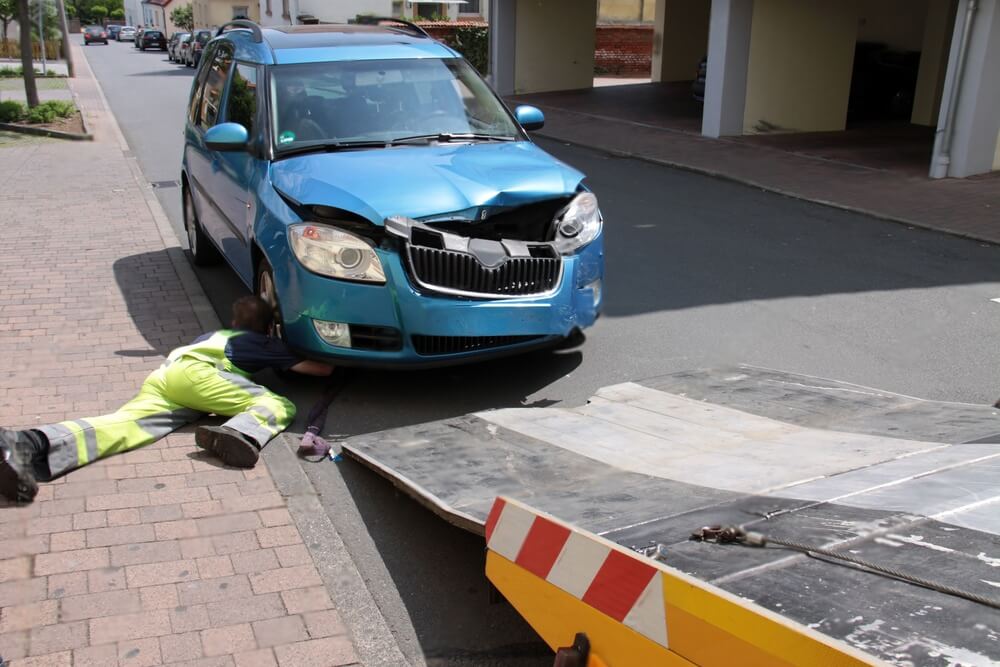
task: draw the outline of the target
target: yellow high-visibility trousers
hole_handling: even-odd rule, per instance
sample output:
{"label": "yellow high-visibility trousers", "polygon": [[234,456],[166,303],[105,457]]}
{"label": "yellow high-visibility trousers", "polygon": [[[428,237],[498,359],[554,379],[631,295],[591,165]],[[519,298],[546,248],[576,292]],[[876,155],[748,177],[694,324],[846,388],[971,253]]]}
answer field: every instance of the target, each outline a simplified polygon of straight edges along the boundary
{"label": "yellow high-visibility trousers", "polygon": [[244,435],[261,447],[290,425],[295,415],[295,406],[290,401],[241,375],[220,370],[206,361],[183,357],[167,362],[148,376],[137,395],[114,413],[97,417],[66,421],[37,428],[49,441],[48,463],[49,480],[101,458],[147,445],[208,413],[232,417],[224,424]]}

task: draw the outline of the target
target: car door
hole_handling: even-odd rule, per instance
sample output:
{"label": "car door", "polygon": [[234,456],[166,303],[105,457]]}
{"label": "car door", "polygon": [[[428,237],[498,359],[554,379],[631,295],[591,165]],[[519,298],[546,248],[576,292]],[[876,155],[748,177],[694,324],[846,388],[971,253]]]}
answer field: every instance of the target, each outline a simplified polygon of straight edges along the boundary
{"label": "car door", "polygon": [[255,65],[238,61],[232,71],[219,117],[221,122],[234,122],[245,126],[250,140],[246,151],[215,152],[212,158],[218,169],[214,180],[218,189],[216,198],[224,223],[219,233],[231,263],[248,284],[252,284],[252,259],[250,249],[254,211],[251,189],[255,174],[261,169],[258,110],[260,106],[258,83],[260,73]]}
{"label": "car door", "polygon": [[225,88],[233,63],[233,49],[228,43],[222,43],[217,46],[209,46],[197,77],[197,89],[191,103],[186,150],[186,157],[197,216],[203,230],[221,250],[225,257],[243,277],[238,268],[240,249],[232,244],[232,234],[228,229],[227,219],[223,212],[223,203],[227,192],[222,175],[222,164],[218,152],[208,149],[204,140],[205,132],[221,121],[220,111]]}

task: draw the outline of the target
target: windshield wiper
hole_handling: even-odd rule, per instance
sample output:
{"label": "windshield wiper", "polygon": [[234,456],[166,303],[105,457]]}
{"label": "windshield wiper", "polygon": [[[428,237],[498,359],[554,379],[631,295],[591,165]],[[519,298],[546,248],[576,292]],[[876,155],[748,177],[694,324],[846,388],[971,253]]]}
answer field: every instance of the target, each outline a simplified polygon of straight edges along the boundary
{"label": "windshield wiper", "polygon": [[497,141],[508,142],[515,141],[517,137],[478,133],[433,133],[431,134],[418,135],[394,139],[389,142],[392,145],[398,145],[412,143],[436,141],[440,143],[467,141]]}
{"label": "windshield wiper", "polygon": [[328,142],[312,144],[289,148],[277,151],[275,155],[276,159],[309,153],[334,152],[340,150],[346,150],[370,148],[384,148],[389,144],[384,141],[349,141],[347,142]]}

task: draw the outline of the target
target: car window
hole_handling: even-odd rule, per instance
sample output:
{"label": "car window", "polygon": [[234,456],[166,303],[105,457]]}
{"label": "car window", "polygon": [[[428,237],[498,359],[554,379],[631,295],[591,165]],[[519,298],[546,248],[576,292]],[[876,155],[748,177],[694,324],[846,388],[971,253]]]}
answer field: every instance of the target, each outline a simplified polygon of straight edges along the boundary
{"label": "car window", "polygon": [[410,136],[449,133],[467,133],[516,138],[521,136],[518,128],[496,96],[474,70],[461,58],[349,61],[280,65],[272,68],[271,89],[275,141],[279,150],[303,143],[367,141],[390,141]]}
{"label": "car window", "polygon": [[219,116],[219,111],[223,90],[233,61],[232,50],[228,45],[221,45],[216,51],[213,59],[208,67],[208,71],[202,96],[199,125],[206,130],[216,124]]}
{"label": "car window", "polygon": [[226,117],[228,121],[239,123],[246,128],[250,137],[254,137],[255,121],[257,106],[257,71],[255,67],[246,64],[238,63],[229,87],[226,104],[227,106]]}
{"label": "car window", "polygon": [[[202,67],[199,71],[194,84],[188,112],[189,120],[193,125],[198,125],[200,120],[200,115],[201,101],[204,89],[204,85],[210,68],[206,67]],[[206,58],[212,58],[213,51],[210,50],[206,51]]]}

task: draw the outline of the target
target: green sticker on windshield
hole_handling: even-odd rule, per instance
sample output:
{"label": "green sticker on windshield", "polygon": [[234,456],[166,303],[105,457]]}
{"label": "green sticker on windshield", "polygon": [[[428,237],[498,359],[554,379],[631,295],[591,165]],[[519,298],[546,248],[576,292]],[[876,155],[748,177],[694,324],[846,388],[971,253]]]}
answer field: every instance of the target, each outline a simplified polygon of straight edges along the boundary
{"label": "green sticker on windshield", "polygon": [[294,132],[288,131],[283,131],[278,138],[278,142],[281,144],[285,144],[293,142],[295,140],[295,136]]}

